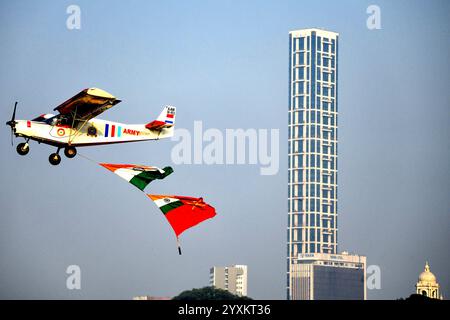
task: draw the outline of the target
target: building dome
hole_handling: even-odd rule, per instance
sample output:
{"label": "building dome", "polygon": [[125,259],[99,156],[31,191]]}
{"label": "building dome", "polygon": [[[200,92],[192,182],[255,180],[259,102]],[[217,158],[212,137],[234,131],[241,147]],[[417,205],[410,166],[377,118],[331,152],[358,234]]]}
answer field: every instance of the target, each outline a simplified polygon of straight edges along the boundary
{"label": "building dome", "polygon": [[418,281],[416,285],[416,293],[430,298],[437,299],[444,299],[440,291],[439,285],[434,274],[430,270],[428,262],[426,262],[424,270],[419,276]]}
{"label": "building dome", "polygon": [[419,275],[419,282],[426,283],[436,283],[436,278],[432,272],[431,272],[427,261],[423,272]]}

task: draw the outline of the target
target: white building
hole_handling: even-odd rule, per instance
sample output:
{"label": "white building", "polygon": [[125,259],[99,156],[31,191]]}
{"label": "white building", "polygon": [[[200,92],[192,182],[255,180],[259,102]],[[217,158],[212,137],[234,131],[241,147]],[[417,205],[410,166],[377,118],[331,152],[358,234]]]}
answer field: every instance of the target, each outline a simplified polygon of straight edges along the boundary
{"label": "white building", "polygon": [[344,252],[341,254],[298,254],[297,263],[292,266],[291,275],[292,273],[292,300],[366,300],[366,257],[363,256],[353,255]]}
{"label": "white building", "polygon": [[434,274],[430,270],[428,262],[426,262],[424,270],[419,276],[418,282],[416,284],[416,293],[431,298],[443,300],[443,297],[440,291],[440,287]]}
{"label": "white building", "polygon": [[134,299],[132,300],[171,300],[171,297],[166,297],[150,296],[136,296],[132,298]]}
{"label": "white building", "polygon": [[217,288],[226,290],[234,294],[241,296],[247,296],[247,265],[231,265],[233,266],[219,267],[212,267],[210,270],[210,286],[213,286]]}

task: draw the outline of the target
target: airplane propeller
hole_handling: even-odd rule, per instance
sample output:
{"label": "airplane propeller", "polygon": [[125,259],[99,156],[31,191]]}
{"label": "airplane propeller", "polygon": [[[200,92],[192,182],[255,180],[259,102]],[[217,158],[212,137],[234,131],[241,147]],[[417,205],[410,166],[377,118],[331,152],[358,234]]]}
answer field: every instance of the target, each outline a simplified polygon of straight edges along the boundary
{"label": "airplane propeller", "polygon": [[12,117],[10,121],[6,122],[6,125],[9,125],[11,128],[11,143],[13,146],[13,138],[15,130],[15,125],[18,123],[15,120],[16,111],[17,103],[18,103],[16,100],[14,107],[14,109]]}

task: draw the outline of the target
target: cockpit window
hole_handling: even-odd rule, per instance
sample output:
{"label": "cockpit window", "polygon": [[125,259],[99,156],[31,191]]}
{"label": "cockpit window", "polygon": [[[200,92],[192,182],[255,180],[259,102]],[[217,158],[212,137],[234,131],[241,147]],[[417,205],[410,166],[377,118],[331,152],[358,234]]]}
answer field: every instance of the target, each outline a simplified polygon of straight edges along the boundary
{"label": "cockpit window", "polygon": [[63,115],[57,115],[46,120],[45,122],[48,124],[53,126],[58,125],[70,125],[71,123],[70,119],[67,116]]}
{"label": "cockpit window", "polygon": [[58,119],[58,123],[56,124],[61,125],[69,125],[70,123],[69,124],[69,120],[66,116],[62,116]]}
{"label": "cockpit window", "polygon": [[31,120],[31,121],[38,122],[44,122],[44,123],[50,118],[54,116],[55,115],[49,114],[43,114],[39,116]]}
{"label": "cockpit window", "polygon": [[56,125],[57,119],[58,116],[53,116],[55,117],[52,117],[46,120],[46,123],[50,125]]}

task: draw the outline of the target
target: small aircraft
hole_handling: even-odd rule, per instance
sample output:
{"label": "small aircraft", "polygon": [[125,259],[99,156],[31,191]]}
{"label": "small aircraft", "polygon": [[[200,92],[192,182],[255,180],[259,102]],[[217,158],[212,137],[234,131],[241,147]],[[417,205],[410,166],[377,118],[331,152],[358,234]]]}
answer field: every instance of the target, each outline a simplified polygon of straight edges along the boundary
{"label": "small aircraft", "polygon": [[16,150],[21,156],[29,153],[29,141],[31,140],[57,147],[57,151],[49,156],[49,162],[53,165],[57,165],[61,162],[60,149],[64,148],[64,153],[67,158],[74,158],[77,153],[76,147],[155,140],[172,137],[174,133],[176,107],[166,105],[157,119],[146,124],[126,124],[97,119],[95,117],[122,101],[105,91],[97,88],[88,88],[56,107],[53,111],[58,111],[59,115],[49,114],[43,114],[31,120],[15,120],[17,101],[15,104],[12,119],[5,123],[11,127],[11,141],[13,136],[25,138],[25,142],[18,144]]}

